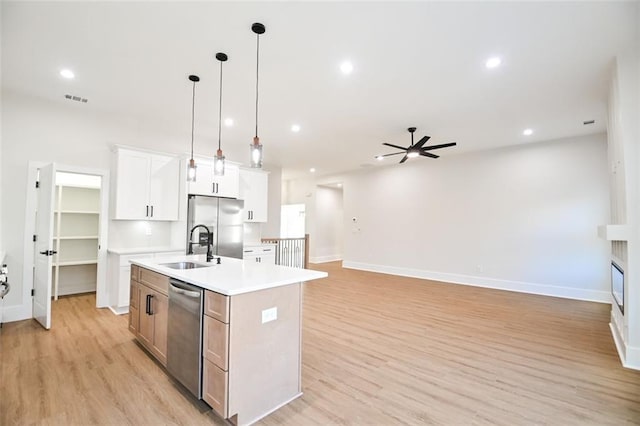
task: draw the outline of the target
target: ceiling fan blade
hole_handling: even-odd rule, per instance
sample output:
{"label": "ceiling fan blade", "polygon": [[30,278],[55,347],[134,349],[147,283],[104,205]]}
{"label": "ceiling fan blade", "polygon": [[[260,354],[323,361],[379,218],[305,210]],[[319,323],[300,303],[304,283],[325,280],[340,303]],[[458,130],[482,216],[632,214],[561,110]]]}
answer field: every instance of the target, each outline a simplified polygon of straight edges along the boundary
{"label": "ceiling fan blade", "polygon": [[440,158],[438,157],[440,156],[436,155],[426,152],[422,151],[419,153],[422,157],[423,156],[431,158]]}
{"label": "ceiling fan blade", "polygon": [[399,152],[388,154],[378,156],[380,157],[385,157],[401,154],[406,154],[406,152],[404,151],[400,152]]}
{"label": "ceiling fan blade", "polygon": [[407,161],[408,157],[408,155],[406,155],[401,159],[400,163],[405,163],[403,162]]}
{"label": "ceiling fan blade", "polygon": [[413,148],[417,149],[421,149],[426,142],[430,139],[430,136],[425,136],[417,142],[413,147]]}
{"label": "ceiling fan blade", "polygon": [[381,143],[384,145],[398,149],[405,151],[409,150],[408,149],[408,148],[403,147],[387,143]]}
{"label": "ceiling fan blade", "polygon": [[443,148],[454,146],[455,146],[458,144],[454,142],[453,143],[449,143],[437,145],[430,146],[421,148],[421,151],[426,151]]}

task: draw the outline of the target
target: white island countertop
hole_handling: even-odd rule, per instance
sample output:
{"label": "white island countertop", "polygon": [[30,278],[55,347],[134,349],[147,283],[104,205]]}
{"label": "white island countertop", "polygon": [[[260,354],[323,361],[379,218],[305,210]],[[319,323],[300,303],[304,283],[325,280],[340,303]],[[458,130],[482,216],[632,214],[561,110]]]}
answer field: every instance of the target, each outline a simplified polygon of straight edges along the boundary
{"label": "white island countertop", "polygon": [[[216,264],[216,259],[207,264],[205,255],[182,255],[180,256],[162,256],[151,259],[143,259],[131,260],[131,263],[167,276],[219,293],[231,296],[302,282],[328,277],[326,272],[262,263],[226,257],[221,257],[221,264]],[[170,268],[162,264],[185,261],[211,266],[183,270]]]}

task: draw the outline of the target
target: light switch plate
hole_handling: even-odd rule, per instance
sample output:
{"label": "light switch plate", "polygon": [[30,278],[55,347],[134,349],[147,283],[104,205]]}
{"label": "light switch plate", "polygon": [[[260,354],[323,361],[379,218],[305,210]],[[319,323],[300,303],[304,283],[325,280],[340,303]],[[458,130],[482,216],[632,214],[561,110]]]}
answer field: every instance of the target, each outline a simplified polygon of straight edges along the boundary
{"label": "light switch plate", "polygon": [[266,309],[262,311],[262,324],[273,321],[277,319],[277,307],[271,307],[273,308]]}

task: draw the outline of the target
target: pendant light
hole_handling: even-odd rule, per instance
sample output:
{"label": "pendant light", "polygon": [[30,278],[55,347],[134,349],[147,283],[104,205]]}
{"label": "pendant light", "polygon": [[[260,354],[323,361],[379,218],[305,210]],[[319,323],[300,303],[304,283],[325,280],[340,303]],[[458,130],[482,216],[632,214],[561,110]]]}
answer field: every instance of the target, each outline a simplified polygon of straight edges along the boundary
{"label": "pendant light", "polygon": [[187,78],[193,83],[192,108],[192,112],[191,135],[191,156],[187,170],[187,182],[196,182],[196,165],[193,157],[194,135],[194,121],[195,99],[195,83],[201,79],[196,75],[191,75]]}
{"label": "pendant light", "polygon": [[218,143],[218,149],[215,157],[214,166],[214,176],[224,176],[225,166],[225,157],[221,149],[221,129],[222,95],[222,84],[223,80],[222,73],[222,66],[223,62],[227,61],[228,57],[225,53],[217,53],[215,57],[220,63],[220,76],[219,99],[219,120]]}
{"label": "pendant light", "polygon": [[258,135],[258,94],[259,48],[259,38],[266,30],[264,25],[260,23],[254,23],[251,28],[256,35],[257,40],[256,59],[256,103],[255,101],[256,109],[256,118],[255,135],[253,139],[253,143],[250,145],[251,157],[251,168],[262,168],[263,154],[262,147]]}

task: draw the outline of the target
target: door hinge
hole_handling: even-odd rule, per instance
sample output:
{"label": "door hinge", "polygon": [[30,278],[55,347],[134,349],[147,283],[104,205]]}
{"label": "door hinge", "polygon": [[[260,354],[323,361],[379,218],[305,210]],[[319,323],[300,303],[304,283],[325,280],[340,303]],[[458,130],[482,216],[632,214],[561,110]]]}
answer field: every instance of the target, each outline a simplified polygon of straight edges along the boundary
{"label": "door hinge", "polygon": [[37,240],[37,235],[34,234],[33,237],[33,242],[36,242]]}
{"label": "door hinge", "polygon": [[39,188],[39,181],[36,181],[35,183],[35,187],[38,188]]}
{"label": "door hinge", "polygon": [[33,288],[32,290],[31,288],[31,296],[34,296],[34,292],[35,293]]}

